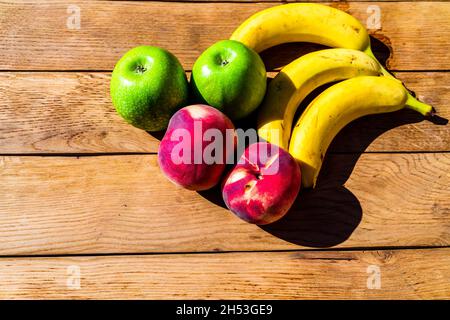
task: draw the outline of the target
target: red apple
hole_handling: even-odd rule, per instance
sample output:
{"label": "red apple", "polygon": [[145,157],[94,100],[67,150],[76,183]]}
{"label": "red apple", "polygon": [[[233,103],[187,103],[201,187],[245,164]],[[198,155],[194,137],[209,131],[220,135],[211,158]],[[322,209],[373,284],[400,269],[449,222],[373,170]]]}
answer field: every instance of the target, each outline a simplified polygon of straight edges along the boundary
{"label": "red apple", "polygon": [[219,182],[226,165],[226,160],[234,151],[236,140],[233,124],[230,119],[217,109],[206,105],[193,105],[182,108],[171,117],[166,133],[160,143],[158,154],[158,162],[161,169],[168,179],[177,185],[192,190],[205,190],[213,187]]}
{"label": "red apple", "polygon": [[293,157],[285,150],[275,145],[265,142],[261,142],[250,145],[244,152],[237,164],[224,180],[222,188],[222,193],[224,201],[228,208],[235,214],[242,219],[250,223],[261,225],[268,224],[276,221],[285,215],[292,205],[296,198],[300,189],[301,181],[301,175],[299,166]]}

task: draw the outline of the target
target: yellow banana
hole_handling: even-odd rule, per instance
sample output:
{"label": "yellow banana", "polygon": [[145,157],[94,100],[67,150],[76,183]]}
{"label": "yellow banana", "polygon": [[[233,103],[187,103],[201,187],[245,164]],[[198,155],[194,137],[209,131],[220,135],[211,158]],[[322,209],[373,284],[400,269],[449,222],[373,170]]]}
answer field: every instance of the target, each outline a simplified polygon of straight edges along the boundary
{"label": "yellow banana", "polygon": [[363,25],[356,19],[350,15],[340,10],[325,5],[310,3],[293,3],[289,4],[276,6],[260,11],[253,15],[245,21],[235,30],[230,39],[240,41],[258,52],[268,48],[282,43],[291,42],[311,42],[333,47],[339,47],[353,49],[363,51],[371,46],[368,34]]}
{"label": "yellow banana", "polygon": [[[370,47],[370,39],[366,29],[357,19],[341,10],[325,5],[314,3],[292,3],[283,5],[274,6],[256,13],[250,17],[245,21],[235,30],[230,39],[239,41],[258,52],[276,45],[289,42],[311,42],[333,47],[353,49],[361,51],[376,59]],[[395,79],[391,74],[380,65],[383,75]],[[432,109],[429,105],[427,108],[422,108],[416,111],[426,114]],[[411,100],[416,100],[415,98],[408,93]]]}
{"label": "yellow banana", "polygon": [[408,92],[398,81],[385,77],[362,76],[346,80],[332,86],[324,91],[307,107],[294,127],[289,147],[289,151],[300,164],[302,171],[302,186],[307,187],[314,187],[327,149],[333,139],[340,130],[350,122],[365,115],[397,111],[406,105],[416,110],[424,109],[424,104],[408,96]]}
{"label": "yellow banana", "polygon": [[264,100],[258,111],[258,119],[257,126],[259,136],[271,143],[276,144],[287,150],[294,116],[299,105],[307,95],[317,88],[325,84],[354,77],[361,75],[381,75],[381,70],[380,65],[371,57],[360,51],[349,49],[326,49],[307,54],[295,60],[283,68],[269,84]]}

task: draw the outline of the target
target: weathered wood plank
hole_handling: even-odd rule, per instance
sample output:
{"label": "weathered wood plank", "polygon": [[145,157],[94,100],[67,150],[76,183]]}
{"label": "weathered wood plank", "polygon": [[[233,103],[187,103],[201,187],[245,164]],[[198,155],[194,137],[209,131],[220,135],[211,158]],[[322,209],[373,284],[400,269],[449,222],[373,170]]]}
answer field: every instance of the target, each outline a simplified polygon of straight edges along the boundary
{"label": "weathered wood plank", "polygon": [[[0,259],[1,278],[0,298],[7,299],[31,298],[60,299],[200,299],[405,299],[448,299],[450,291],[450,249],[435,249],[431,250],[415,250],[336,252],[227,253],[213,254],[82,257]],[[375,280],[379,275],[380,283]]]}
{"label": "weathered wood plank", "polygon": [[[8,72],[0,73],[0,153],[7,154],[40,153],[87,153],[136,152],[157,152],[159,141],[148,133],[128,125],[115,112],[109,97],[109,73],[96,73]],[[341,152],[382,151],[435,151],[450,150],[450,125],[434,125],[428,121],[423,121],[421,116],[408,110],[392,114],[373,116],[357,121],[344,130],[337,138],[330,150]],[[408,87],[416,91],[425,101],[434,105],[442,117],[450,119],[450,73],[433,72],[421,73],[397,73]],[[273,77],[275,72],[268,75]]]}
{"label": "weathered wood plank", "polygon": [[109,152],[156,152],[158,147],[158,140],[152,137],[144,131],[129,125],[117,115],[110,100],[109,91],[109,83],[110,75],[101,73],[36,73],[0,73],[0,153],[86,153]]}
{"label": "weathered wood plank", "polygon": [[[82,1],[30,1],[24,2],[6,1],[0,2],[0,29],[2,33],[0,40],[0,69],[5,70],[111,70],[119,57],[131,47],[141,44],[150,44],[165,47],[177,55],[187,70],[191,68],[194,61],[202,51],[217,40],[227,38],[238,25],[254,12],[275,5],[275,3],[188,3],[166,2],[128,2],[124,1],[110,2],[106,6],[104,1]],[[425,2],[341,2],[332,4],[352,14],[365,23],[374,12],[368,10],[368,6],[377,5],[381,10],[381,30],[371,30],[371,34],[393,50],[389,66],[396,70],[436,70],[448,69],[448,45],[447,35],[450,31],[450,4],[445,2]],[[272,50],[268,58],[268,64],[272,65],[282,57],[286,57],[286,52],[279,52]],[[80,24],[78,28],[73,17],[77,12],[80,8]],[[291,49],[290,54],[294,56],[298,55],[298,49]]]}
{"label": "weathered wood plank", "polygon": [[[210,2],[214,3],[227,2],[238,2],[242,3],[249,2],[268,2],[275,3],[279,2],[283,3],[300,2],[311,2],[328,3],[331,1],[323,0],[267,0],[177,0],[155,0],[153,1],[170,2]],[[365,0],[361,1],[355,0],[345,0],[345,2],[405,2],[405,0]],[[440,1],[444,0],[407,0],[410,2],[425,2]],[[344,2],[344,0],[331,0],[334,2],[340,2],[338,1]],[[124,1],[134,1],[132,0],[121,0]],[[140,0],[143,1],[152,1],[150,0]],[[109,1],[117,1],[115,0],[109,0]],[[104,1],[108,1],[108,0],[103,0]]]}
{"label": "weathered wood plank", "polygon": [[211,191],[200,194],[175,187],[163,177],[157,166],[155,155],[140,156],[60,157],[0,157],[0,255],[148,252],[179,252],[292,249],[302,247],[338,247],[342,248],[392,246],[437,246],[450,245],[450,154],[431,154],[363,154],[358,161],[356,155],[333,155],[326,161],[317,191],[301,194],[292,211],[281,221],[263,228],[245,223],[223,208],[219,191]]}

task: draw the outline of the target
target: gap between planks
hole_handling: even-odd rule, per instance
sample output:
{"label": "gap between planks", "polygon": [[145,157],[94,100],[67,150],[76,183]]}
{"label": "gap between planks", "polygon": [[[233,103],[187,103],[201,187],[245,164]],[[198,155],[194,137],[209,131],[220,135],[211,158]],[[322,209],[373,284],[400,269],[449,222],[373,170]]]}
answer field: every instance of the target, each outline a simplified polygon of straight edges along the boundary
{"label": "gap between planks", "polygon": [[[144,156],[153,155],[157,155],[157,152],[114,152],[110,153],[26,153],[22,154],[18,153],[10,153],[12,154],[4,153],[5,154],[0,153],[0,157],[58,157],[73,158],[96,157],[119,156],[135,156],[140,155]],[[421,151],[368,151],[362,152],[365,154],[443,154],[450,153],[450,150],[443,150],[431,151],[423,150]],[[360,152],[342,152],[333,151],[326,153],[332,155],[358,155],[363,154]]]}
{"label": "gap between planks", "polygon": [[434,246],[404,246],[360,247],[352,247],[348,248],[344,247],[334,248],[333,247],[321,249],[315,248],[301,249],[257,250],[240,250],[218,251],[191,251],[169,252],[131,252],[109,253],[95,253],[51,254],[41,254],[29,255],[25,254],[11,255],[0,255],[0,259],[4,259],[21,258],[25,259],[42,258],[89,257],[108,257],[125,256],[123,257],[131,256],[180,255],[198,255],[221,254],[246,253],[291,253],[300,252],[298,253],[307,252],[353,252],[362,251],[366,252],[387,251],[393,252],[398,251],[421,250],[450,249],[450,245],[438,245]]}

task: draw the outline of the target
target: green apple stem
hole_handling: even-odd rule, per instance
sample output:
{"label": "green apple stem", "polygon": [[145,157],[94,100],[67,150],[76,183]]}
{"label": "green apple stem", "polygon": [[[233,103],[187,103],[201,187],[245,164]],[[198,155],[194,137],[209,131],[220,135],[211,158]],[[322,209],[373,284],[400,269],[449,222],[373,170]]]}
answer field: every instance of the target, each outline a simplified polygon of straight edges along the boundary
{"label": "green apple stem", "polygon": [[136,72],[137,73],[142,74],[147,70],[144,66],[140,65],[138,65],[135,70]]}

